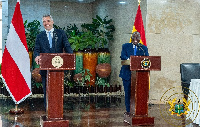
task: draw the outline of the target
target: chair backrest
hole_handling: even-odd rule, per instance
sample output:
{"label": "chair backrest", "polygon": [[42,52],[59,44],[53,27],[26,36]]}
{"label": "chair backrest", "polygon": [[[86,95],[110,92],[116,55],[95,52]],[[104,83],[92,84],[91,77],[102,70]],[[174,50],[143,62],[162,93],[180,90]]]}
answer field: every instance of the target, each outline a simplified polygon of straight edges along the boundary
{"label": "chair backrest", "polygon": [[180,64],[181,81],[183,83],[191,84],[190,83],[192,78],[193,79],[200,79],[200,63],[184,63]]}

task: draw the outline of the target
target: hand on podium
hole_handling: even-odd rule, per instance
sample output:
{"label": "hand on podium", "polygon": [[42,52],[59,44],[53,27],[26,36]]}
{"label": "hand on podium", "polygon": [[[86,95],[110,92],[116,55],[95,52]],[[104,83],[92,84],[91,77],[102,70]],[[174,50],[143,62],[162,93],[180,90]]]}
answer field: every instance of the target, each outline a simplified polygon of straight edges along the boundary
{"label": "hand on podium", "polygon": [[36,64],[40,65],[41,56],[37,56],[35,59]]}

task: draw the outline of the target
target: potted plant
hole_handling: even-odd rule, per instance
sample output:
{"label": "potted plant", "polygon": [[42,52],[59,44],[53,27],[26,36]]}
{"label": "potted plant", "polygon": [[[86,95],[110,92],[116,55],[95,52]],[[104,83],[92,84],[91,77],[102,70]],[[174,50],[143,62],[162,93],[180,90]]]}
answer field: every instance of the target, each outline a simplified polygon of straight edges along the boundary
{"label": "potted plant", "polygon": [[[108,47],[108,43],[109,41],[113,39],[113,35],[112,34],[115,30],[114,26],[111,24],[112,20],[113,19],[107,20],[108,15],[103,19],[101,19],[97,14],[95,19],[94,17],[93,20],[92,24],[82,24],[81,27],[83,28],[83,32],[80,34],[76,34],[76,32],[71,32],[71,36],[72,35],[69,39],[72,49],[76,50],[74,51],[83,50],[84,48],[83,61],[83,68],[85,69],[89,69],[91,74],[92,74],[91,81],[88,83],[91,85],[95,85],[96,75],[96,69],[98,56],[102,53],[105,57],[104,53],[105,54],[109,56],[106,56],[110,58],[110,53],[108,49],[106,51],[104,48]],[[96,50],[100,48],[102,48],[104,49],[99,53],[98,54]]]}
{"label": "potted plant", "polygon": [[113,33],[115,30],[115,29],[114,25],[110,24],[112,23],[112,19],[107,20],[107,17],[109,16],[104,17],[103,19],[101,18],[97,15],[96,14],[96,18],[93,18],[92,24],[82,24],[81,27],[86,29],[87,30],[91,31],[93,35],[95,35],[99,40],[98,44],[97,42],[97,47],[100,48],[108,48],[108,43],[109,41],[114,39],[113,37]]}
{"label": "potted plant", "polygon": [[84,43],[85,48],[93,49],[97,49],[98,48],[97,45],[98,41],[99,43],[99,38],[95,35],[91,32],[93,31],[88,30],[88,31],[83,32],[82,37],[83,35],[82,39],[83,45]]}
{"label": "potted plant", "polygon": [[30,68],[32,68],[32,62],[33,64],[32,60],[33,58],[32,55],[33,57],[33,52],[35,44],[36,37],[40,32],[40,26],[41,26],[39,21],[38,20],[34,20],[34,21],[28,23],[27,19],[24,23],[25,32],[27,44],[29,52],[30,62]]}
{"label": "potted plant", "polygon": [[27,19],[24,23],[25,32],[27,44],[29,50],[32,51],[34,50],[36,36],[40,33],[40,26],[41,26],[39,21],[38,20],[34,20],[34,21],[28,23]]}
{"label": "potted plant", "polygon": [[76,34],[75,30],[74,32],[73,30],[70,34],[70,38],[68,38],[69,44],[70,42],[71,48],[75,51],[82,51],[86,46],[84,39],[83,41],[84,35],[84,33]]}
{"label": "potted plant", "polygon": [[38,70],[34,70],[40,67],[36,64],[34,60],[33,62],[33,53],[35,45],[35,41],[38,34],[41,32],[40,29],[41,26],[39,21],[37,20],[33,20],[32,22],[28,22],[27,19],[24,23],[25,32],[27,44],[29,53],[30,63],[30,68],[32,72],[32,77],[31,82],[32,86],[32,90],[34,94],[42,93],[42,90],[41,77]]}
{"label": "potted plant", "polygon": [[86,81],[90,81],[90,79],[92,75],[90,74],[90,70],[88,69],[84,69],[81,71],[82,72],[75,75],[74,76],[73,78],[75,83],[76,83],[81,86],[84,86]]}
{"label": "potted plant", "polygon": [[[113,33],[115,30],[114,24],[113,26],[112,23],[112,19],[107,20],[108,16],[107,16],[102,19],[100,16],[96,15],[96,18],[93,18],[92,24],[83,24],[82,27],[88,30],[92,31],[93,34],[96,35],[99,40],[98,44],[97,42],[98,52],[98,64],[96,70],[96,71],[100,77],[102,82],[108,83],[108,76],[109,76],[111,71],[110,60],[110,53],[108,49],[108,45],[109,41],[113,40]],[[99,84],[98,82],[97,84]]]}
{"label": "potted plant", "polygon": [[109,92],[110,90],[109,78],[111,71],[110,59],[110,55],[107,55],[106,51],[105,53],[99,53],[98,58],[98,65],[96,66],[97,80],[96,85],[98,85],[102,90],[104,87],[104,92]]}
{"label": "potted plant", "polygon": [[80,72],[81,73],[75,74],[73,78],[75,83],[79,85],[77,87],[80,95],[80,91],[83,91],[84,94],[88,92],[87,90],[88,86],[85,85],[88,81],[89,83],[92,76],[90,73],[90,70],[88,69],[84,69]]}
{"label": "potted plant", "polygon": [[95,49],[97,48],[96,45],[97,44],[99,40],[91,31],[87,31],[81,32],[78,34],[77,35],[75,31],[72,31],[70,35],[70,38],[68,39],[71,45],[72,49],[76,51],[81,50],[83,50],[87,48],[91,49]]}
{"label": "potted plant", "polygon": [[74,30],[70,31],[68,31],[70,38],[68,38],[69,42],[71,46],[74,51],[74,54],[76,54],[76,65],[75,74],[77,74],[81,72],[83,68],[83,50],[85,47],[83,43],[82,42],[83,35],[81,33],[77,34],[78,33]]}
{"label": "potted plant", "polygon": [[107,82],[108,78],[107,80],[103,79],[105,78],[97,77],[96,84],[99,88],[98,87],[99,90],[97,91],[102,93],[103,92],[110,92],[110,85],[108,81]]}
{"label": "potted plant", "polygon": [[89,31],[85,31],[83,35],[83,40],[84,40],[83,42],[85,46],[83,57],[83,68],[85,69],[89,69],[91,74],[92,74],[92,76],[90,82],[87,82],[87,85],[91,85],[93,86],[95,85],[96,75],[96,70],[97,60],[98,54],[96,50],[97,48],[96,46],[98,41],[99,41],[97,37],[92,32],[88,30]]}
{"label": "potted plant", "polygon": [[[90,82],[87,82],[87,85],[95,85],[96,71],[95,71],[97,63],[97,52],[95,51],[96,49],[96,45],[99,40],[91,31],[87,30],[82,32],[81,31],[78,35],[74,30],[71,34],[71,38],[70,36],[69,41],[73,50],[78,51],[80,51],[78,52],[76,52],[76,60],[78,60],[78,63],[75,64],[83,64],[83,68],[86,69],[89,69],[92,76]],[[80,72],[77,69],[81,70],[82,69],[81,67],[80,69],[78,65],[76,69],[76,73]],[[80,52],[81,51],[79,50],[85,50],[82,52]],[[81,63],[81,59],[83,60]],[[79,57],[80,59],[77,58]]]}
{"label": "potted plant", "polygon": [[[92,24],[85,24],[81,25],[83,28],[90,31],[98,38],[97,47],[99,49],[98,58],[98,60],[100,55],[101,55],[105,56],[105,60],[108,57],[110,57],[110,53],[108,49],[108,42],[114,39],[113,37],[113,33],[115,30],[114,24],[113,26],[112,23],[112,19],[107,20],[107,17],[109,16],[104,17],[103,19],[101,18],[97,15],[96,14],[96,18],[93,18]],[[108,63],[110,63],[109,61]]]}
{"label": "potted plant", "polygon": [[80,33],[78,27],[74,24],[72,25],[71,23],[68,27],[67,25],[67,29],[66,27],[61,27],[57,25],[53,24],[53,27],[56,29],[60,29],[64,31],[68,38],[68,39],[72,37],[70,36],[78,35]]}
{"label": "potted plant", "polygon": [[66,93],[70,94],[71,91],[69,90],[74,87],[74,83],[72,79],[71,81],[71,72],[67,71],[65,71],[64,76],[64,93]]}

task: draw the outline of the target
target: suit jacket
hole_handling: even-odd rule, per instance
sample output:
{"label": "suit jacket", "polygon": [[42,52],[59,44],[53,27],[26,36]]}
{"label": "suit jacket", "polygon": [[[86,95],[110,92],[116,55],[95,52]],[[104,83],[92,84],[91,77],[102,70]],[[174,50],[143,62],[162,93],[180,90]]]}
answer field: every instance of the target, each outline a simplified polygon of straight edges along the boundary
{"label": "suit jacket", "polygon": [[[133,44],[131,43],[126,43],[122,45],[121,57],[120,55],[121,60],[128,60],[126,59],[130,58],[131,55],[134,55],[134,51]],[[131,76],[130,65],[122,65],[119,76],[120,77],[125,80],[130,80]],[[137,46],[136,56],[149,56],[148,49],[148,48],[140,43]]]}
{"label": "suit jacket", "polygon": [[47,37],[46,31],[42,31],[39,35],[38,33],[35,44],[34,53],[34,57],[36,57],[40,55],[40,53],[63,53],[63,48],[66,53],[73,53],[73,50],[71,48],[66,35],[64,31],[63,30],[55,29],[54,29],[52,41],[52,48],[50,48],[49,41]]}
{"label": "suit jacket", "polygon": [[[71,47],[69,42],[68,41],[67,37],[64,31],[63,30],[55,29],[54,29],[53,33],[52,44],[52,48],[50,48],[49,41],[47,36],[46,31],[42,31],[41,33],[37,35],[35,44],[34,53],[34,58],[40,55],[40,53],[63,53],[65,51],[67,53],[73,53],[73,51]],[[41,74],[42,75],[43,75],[42,71]],[[45,72],[44,75],[46,74]]]}

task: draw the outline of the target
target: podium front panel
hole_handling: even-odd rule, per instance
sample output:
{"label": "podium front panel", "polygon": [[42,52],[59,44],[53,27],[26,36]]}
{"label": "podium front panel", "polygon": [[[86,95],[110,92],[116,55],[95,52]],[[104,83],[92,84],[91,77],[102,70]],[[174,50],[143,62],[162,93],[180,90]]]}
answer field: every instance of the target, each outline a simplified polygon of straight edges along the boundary
{"label": "podium front panel", "polygon": [[161,56],[131,56],[130,59],[130,70],[133,71],[144,70],[148,71],[152,70],[155,71],[160,71],[161,69]]}
{"label": "podium front panel", "polygon": [[40,64],[40,70],[75,70],[75,54],[63,53],[40,53],[41,57]]}

